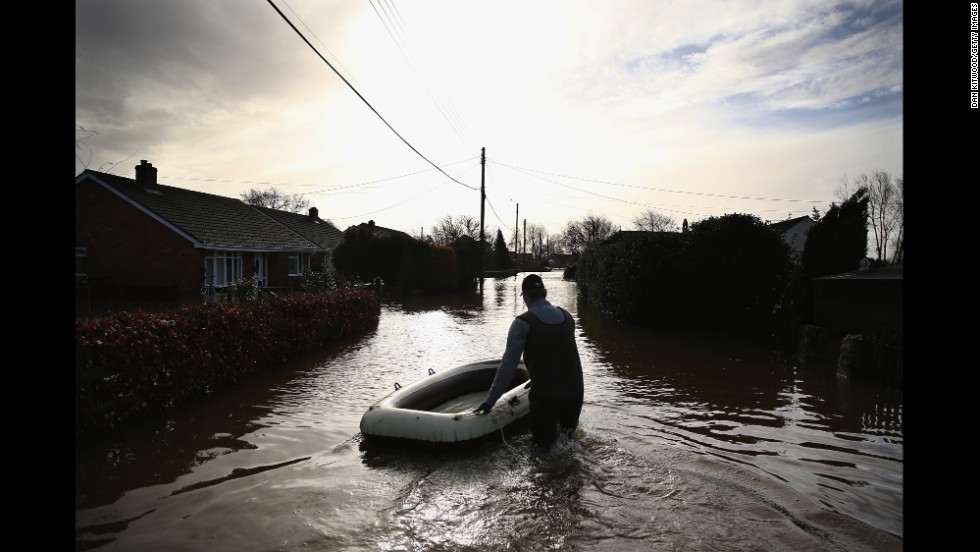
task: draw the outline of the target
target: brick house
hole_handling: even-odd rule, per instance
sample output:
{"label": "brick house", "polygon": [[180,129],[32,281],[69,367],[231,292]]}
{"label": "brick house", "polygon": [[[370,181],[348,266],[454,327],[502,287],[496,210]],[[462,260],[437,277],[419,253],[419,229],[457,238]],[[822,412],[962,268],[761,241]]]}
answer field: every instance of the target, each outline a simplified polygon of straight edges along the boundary
{"label": "brick house", "polygon": [[205,280],[217,288],[257,274],[262,287],[288,289],[299,287],[304,268],[315,266],[332,268],[332,252],[343,239],[343,233],[327,221],[320,219],[316,207],[306,215],[252,206],[238,199],[162,185],[157,182],[157,169],[143,159],[135,169],[135,179],[85,169],[76,178],[75,214],[76,232],[76,280],[85,278],[111,282],[118,285],[172,289],[178,294],[199,293]]}

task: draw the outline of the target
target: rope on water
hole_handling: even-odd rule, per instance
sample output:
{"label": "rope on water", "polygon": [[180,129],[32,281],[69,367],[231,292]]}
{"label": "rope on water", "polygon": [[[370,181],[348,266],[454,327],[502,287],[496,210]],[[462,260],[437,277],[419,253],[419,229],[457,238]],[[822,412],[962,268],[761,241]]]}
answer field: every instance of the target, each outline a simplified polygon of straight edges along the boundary
{"label": "rope on water", "polygon": [[[504,434],[504,430],[506,426],[506,424],[500,427],[501,438],[504,444],[506,445],[512,450],[516,451],[517,449],[508,443],[506,439]],[[510,414],[514,417],[515,413],[512,407],[511,410]]]}
{"label": "rope on water", "polygon": [[501,436],[503,443],[509,447],[512,450],[516,451],[517,449],[513,446],[509,444],[505,438],[504,433],[504,427],[501,427],[500,430]]}

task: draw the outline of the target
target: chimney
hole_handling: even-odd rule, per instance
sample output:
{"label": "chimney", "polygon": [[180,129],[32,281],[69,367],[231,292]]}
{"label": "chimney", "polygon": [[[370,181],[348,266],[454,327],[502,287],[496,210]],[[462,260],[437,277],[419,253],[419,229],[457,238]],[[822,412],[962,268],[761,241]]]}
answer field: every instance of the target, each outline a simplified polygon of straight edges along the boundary
{"label": "chimney", "polygon": [[141,160],[141,164],[135,167],[137,184],[144,188],[150,189],[155,187],[157,183],[157,169],[145,160]]}
{"label": "chimney", "polygon": [[309,217],[310,217],[315,220],[318,219],[318,209],[315,207],[311,207],[309,210]]}

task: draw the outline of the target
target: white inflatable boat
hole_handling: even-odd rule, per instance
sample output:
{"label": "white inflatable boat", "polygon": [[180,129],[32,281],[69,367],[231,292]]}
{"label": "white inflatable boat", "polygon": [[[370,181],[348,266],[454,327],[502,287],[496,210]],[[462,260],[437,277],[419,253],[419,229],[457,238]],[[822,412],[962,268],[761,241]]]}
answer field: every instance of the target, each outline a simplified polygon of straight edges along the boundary
{"label": "white inflatable boat", "polygon": [[429,375],[405,386],[395,383],[395,390],[371,406],[361,417],[360,431],[366,438],[375,437],[396,438],[419,442],[455,443],[475,440],[497,431],[525,416],[529,411],[528,394],[530,390],[529,372],[521,361],[509,388],[486,415],[472,412],[483,402],[492,384],[499,361],[495,359],[469,363],[437,372],[430,368]]}

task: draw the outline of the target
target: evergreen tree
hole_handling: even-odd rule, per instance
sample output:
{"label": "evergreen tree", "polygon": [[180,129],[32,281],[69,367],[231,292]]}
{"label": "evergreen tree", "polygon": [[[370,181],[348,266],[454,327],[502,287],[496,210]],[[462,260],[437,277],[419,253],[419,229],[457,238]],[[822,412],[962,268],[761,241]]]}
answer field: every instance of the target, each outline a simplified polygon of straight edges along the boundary
{"label": "evergreen tree", "polygon": [[868,216],[869,190],[863,185],[849,198],[839,205],[832,203],[830,209],[809,231],[802,257],[804,272],[808,278],[812,278],[858,270],[860,261],[867,256]]}
{"label": "evergreen tree", "polygon": [[513,264],[505,241],[502,232],[498,229],[493,251],[493,268],[498,270],[511,268]]}

